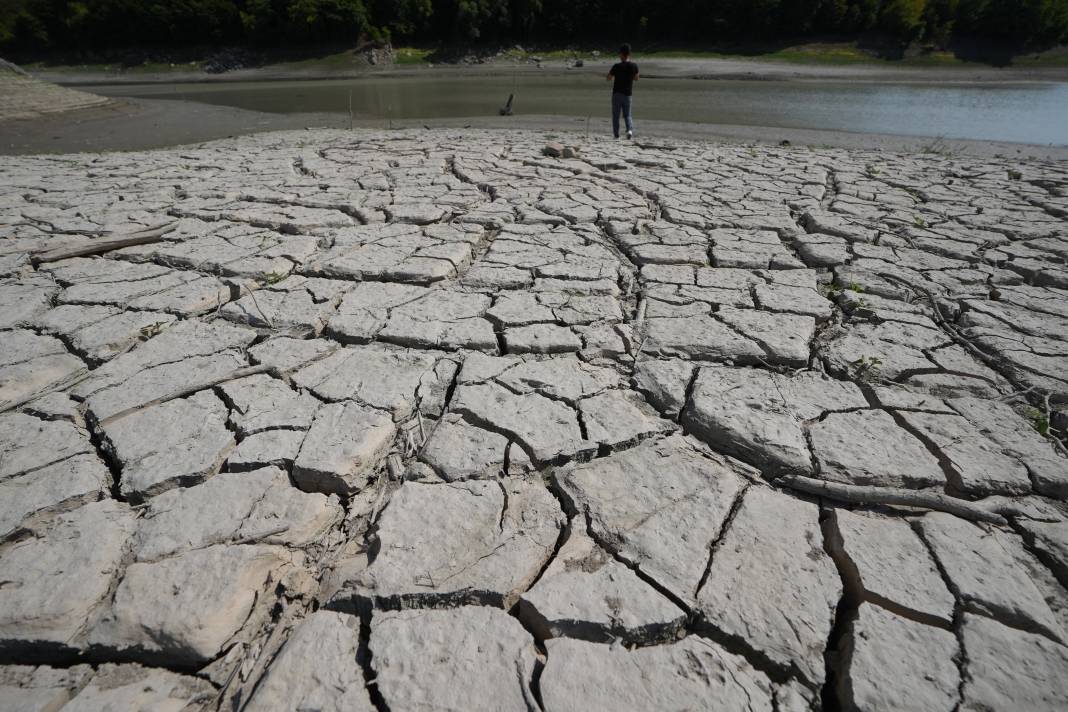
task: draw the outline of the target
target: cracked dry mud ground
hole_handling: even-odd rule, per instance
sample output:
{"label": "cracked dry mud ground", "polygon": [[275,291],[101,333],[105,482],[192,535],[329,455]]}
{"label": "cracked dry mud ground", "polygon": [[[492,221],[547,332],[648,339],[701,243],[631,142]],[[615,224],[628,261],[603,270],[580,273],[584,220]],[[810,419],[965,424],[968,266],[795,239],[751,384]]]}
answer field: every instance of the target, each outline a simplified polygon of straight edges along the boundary
{"label": "cracked dry mud ground", "polygon": [[[541,134],[430,132],[283,132],[151,153],[9,158],[0,169],[0,703],[5,709],[450,710],[1056,710],[1068,705],[1068,465],[1061,446],[1035,429],[1063,429],[1068,389],[1068,170],[1063,164],[683,143],[590,145],[578,161],[543,158]],[[841,484],[937,493],[1005,511],[998,524],[918,508],[848,505],[786,487],[795,475]],[[58,261],[53,251],[166,230],[162,240]]]}

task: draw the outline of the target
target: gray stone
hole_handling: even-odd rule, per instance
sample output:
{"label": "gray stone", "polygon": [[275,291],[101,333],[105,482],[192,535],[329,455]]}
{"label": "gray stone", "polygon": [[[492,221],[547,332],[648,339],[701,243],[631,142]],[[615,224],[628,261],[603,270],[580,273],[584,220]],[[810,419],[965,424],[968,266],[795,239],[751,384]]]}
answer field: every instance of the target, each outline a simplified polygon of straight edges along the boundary
{"label": "gray stone", "polygon": [[298,486],[307,491],[348,496],[363,488],[374,471],[384,459],[396,435],[396,427],[388,414],[351,402],[325,404],[319,410],[304,440],[293,466],[293,477]]}
{"label": "gray stone", "polygon": [[222,325],[218,322],[203,323],[195,320],[184,320],[151,340],[94,370],[91,377],[74,387],[71,392],[76,398],[88,398],[88,408],[99,422],[123,412],[141,407],[157,399],[166,397],[195,383],[208,382],[228,377],[235,371],[249,366],[241,351],[256,337],[253,331]]}
{"label": "gray stone", "polygon": [[248,367],[242,356],[232,351],[217,354],[181,360],[151,368],[133,375],[122,384],[100,390],[89,397],[87,410],[98,423],[128,414],[151,405],[156,401],[172,399],[175,394],[183,391],[192,384],[209,383],[225,380],[239,370]]}
{"label": "gray stone", "polygon": [[95,450],[86,431],[70,422],[43,420],[20,413],[7,413],[0,415],[0,451],[4,455],[0,459],[0,480],[28,473],[78,455],[95,455]]}
{"label": "gray stone", "polygon": [[266,430],[243,438],[227,458],[226,467],[230,472],[245,471],[269,466],[289,469],[297,457],[306,436],[306,430]]}
{"label": "gray stone", "polygon": [[464,348],[495,352],[497,343],[491,322],[481,317],[491,305],[491,299],[483,295],[435,289],[425,289],[419,298],[404,303],[392,308],[388,320],[378,333],[378,339],[404,346],[452,350]]}
{"label": "gray stone", "polygon": [[816,506],[763,487],[752,487],[746,494],[728,529],[713,553],[706,580],[697,596],[701,619],[714,629],[756,651],[782,669],[795,671],[812,686],[822,685],[825,673],[823,654],[842,590],[842,585],[836,568],[824,550]]}
{"label": "gray stone", "polygon": [[32,277],[15,280],[4,280],[0,285],[0,329],[8,329],[28,324],[38,315],[49,309],[52,299],[59,291],[59,286],[50,280]]}
{"label": "gray stone", "polygon": [[187,230],[192,236],[185,239],[125,248],[118,254],[138,260],[145,260],[224,275],[246,277],[268,281],[282,279],[298,264],[310,258],[318,249],[317,240],[310,236],[287,235],[259,228],[221,221],[209,223],[194,219],[184,219],[169,237],[180,235],[185,238]]}
{"label": "gray stone", "polygon": [[696,360],[710,360],[743,363],[755,363],[767,354],[755,341],[738,333],[726,325],[710,316],[699,315],[685,317],[659,318],[648,317],[644,323],[645,339],[642,351],[661,356],[671,356]]}
{"label": "gray stone", "polygon": [[189,551],[155,562],[130,564],[116,590],[111,608],[90,633],[90,642],[96,648],[158,664],[177,666],[201,665],[215,658],[249,618],[257,605],[264,606],[266,593],[282,579],[289,568],[300,563],[300,557],[276,546],[244,545],[217,545]]}
{"label": "gray stone", "polygon": [[154,498],[149,502],[139,527],[134,550],[137,559],[143,561],[156,560],[182,552],[219,544],[238,543],[258,543],[302,547],[314,543],[342,518],[343,510],[335,497],[298,491],[290,485],[288,475],[280,469],[266,468],[246,473],[223,473],[198,486],[169,491]]}
{"label": "gray stone", "polygon": [[664,360],[647,359],[640,361],[635,365],[633,385],[655,407],[667,418],[676,419],[685,405],[689,386],[694,374],[695,366],[690,362],[672,359]]}
{"label": "gray stone", "polygon": [[529,353],[548,354],[574,352],[582,348],[581,339],[569,328],[552,324],[535,324],[527,326],[514,327],[504,330],[504,341],[508,353],[515,354],[525,354]]}
{"label": "gray stone", "polygon": [[966,610],[988,616],[1008,625],[1039,632],[1057,641],[1064,641],[1064,634],[1040,591],[1017,558],[1022,552],[1020,542],[1010,535],[993,528],[985,528],[945,513],[929,513],[918,520],[918,526]]}
{"label": "gray stone", "polygon": [[472,603],[509,607],[528,588],[552,553],[564,522],[558,503],[541,484],[511,478],[497,481],[474,481],[434,484],[407,482],[394,494],[379,520],[371,550],[356,557],[349,566],[340,567],[332,607],[348,601],[368,600],[389,606],[416,607],[424,605]]}
{"label": "gray stone", "polygon": [[583,521],[572,521],[570,535],[535,585],[520,597],[519,615],[540,639],[559,637],[579,638],[599,642],[610,642],[615,639],[645,643],[673,637],[685,620],[687,614],[669,599],[644,582],[628,567],[617,561],[594,542],[583,529]]}
{"label": "gray stone", "polygon": [[178,486],[192,485],[217,473],[234,446],[234,438],[226,426],[228,412],[224,404],[211,391],[203,391],[189,398],[169,401],[108,423],[103,428],[107,448],[121,467],[120,490],[124,496],[139,501]]}
{"label": "gray stone", "polygon": [[770,364],[802,367],[808,365],[810,354],[810,344],[815,334],[815,320],[810,316],[790,314],[774,314],[746,309],[738,309],[724,306],[715,315],[742,336],[749,338],[760,346],[764,352],[763,357]]}
{"label": "gray stone", "polygon": [[70,712],[102,712],[112,710],[194,710],[207,708],[217,698],[217,691],[206,681],[196,677],[177,674],[163,669],[142,667],[135,664],[117,665],[105,664],[100,666],[91,679],[63,709]]}
{"label": "gray stone", "polygon": [[591,447],[583,441],[575,410],[567,405],[536,393],[517,394],[495,383],[476,385],[460,385],[455,391],[450,410],[464,416],[466,420],[481,427],[502,433],[518,443],[531,458],[538,462],[549,462],[562,457],[570,457]]}
{"label": "gray stone", "polygon": [[950,626],[953,621],[955,599],[946,586],[926,546],[907,521],[902,519],[854,513],[844,509],[835,509],[833,523],[829,523],[828,546],[844,576],[847,589],[851,589],[863,599],[904,616],[920,620],[929,625]]}
{"label": "gray stone", "polygon": [[[604,393],[609,389],[623,385],[623,381],[615,370],[587,364],[572,355],[546,359],[535,359],[529,358],[522,360],[496,359],[484,359],[474,356],[473,364],[485,360],[496,380],[510,390],[520,394],[538,393],[554,400],[561,400],[573,406],[581,399]],[[460,383],[483,381],[487,378],[471,376],[473,369],[461,374]]]}
{"label": "gray stone", "polygon": [[134,264],[118,260],[86,258],[74,258],[46,266],[58,281],[72,284],[61,293],[59,301],[69,304],[112,304],[139,310],[162,311],[185,316],[201,314],[215,309],[230,300],[230,285],[216,277],[203,275],[197,272],[177,270],[151,264]]}
{"label": "gray stone", "polygon": [[255,363],[267,365],[286,371],[291,371],[326,355],[340,347],[335,342],[325,339],[306,340],[283,336],[268,339],[251,347],[249,353]]}
{"label": "gray stone", "polygon": [[711,547],[743,486],[741,479],[720,462],[706,455],[682,436],[675,435],[662,440],[645,442],[635,448],[556,472],[554,478],[580,520],[588,517],[591,536],[603,547],[644,574],[681,601],[693,602],[706,567]]}
{"label": "gray stone", "polygon": [[1064,672],[1068,667],[1068,649],[1042,636],[1007,627],[981,616],[964,614],[963,645],[967,653],[961,709],[970,712],[1007,709],[1034,712],[1063,709],[1068,705],[1068,686]]}
{"label": "gray stone", "polygon": [[942,487],[945,483],[945,476],[937,460],[916,437],[900,427],[888,413],[878,410],[866,410],[850,413],[833,413],[810,427],[811,446],[820,468],[820,476],[825,479],[851,484],[909,488]]}
{"label": "gray stone", "polygon": [[959,482],[952,483],[964,492],[978,497],[993,494],[1017,495],[1028,494],[1031,490],[1031,483],[1026,468],[1014,459],[1002,453],[1000,448],[964,418],[951,415],[914,412],[901,412],[901,417],[937,448],[941,455],[948,460],[959,477]]}
{"label": "gray stone", "polygon": [[579,401],[579,413],[586,431],[586,438],[602,447],[617,449],[631,446],[649,437],[675,430],[674,424],[659,417],[640,395],[632,391],[612,390]]}
{"label": "gray stone", "polygon": [[343,292],[352,286],[348,283],[293,276],[279,282],[253,291],[237,300],[222,306],[219,313],[227,319],[259,328],[286,329],[318,335],[334,312]]}
{"label": "gray stone", "polygon": [[444,395],[457,369],[455,361],[441,358],[442,353],[411,350],[388,350],[365,346],[357,346],[338,350],[326,357],[304,367],[293,375],[294,383],[329,401],[350,400],[391,413],[395,420],[402,420],[414,414],[417,409],[424,414],[438,417],[444,405]]}
{"label": "gray stone", "polygon": [[856,620],[852,622],[850,642],[847,651],[849,661],[848,674],[838,678],[838,699],[849,700],[847,708],[865,710],[942,710],[946,712],[956,709],[960,676],[955,660],[958,654],[957,639],[952,632],[897,616],[876,605],[866,603],[860,606]]}
{"label": "gray stone", "polygon": [[85,629],[96,617],[121,569],[128,543],[135,527],[135,514],[126,506],[111,499],[87,505],[59,517],[34,531],[34,535],[0,548],[0,576],[6,583],[0,589],[0,646],[25,661],[69,654],[85,650]]}
{"label": "gray stone", "polygon": [[545,145],[543,152],[544,155],[551,157],[559,158],[563,156],[564,148],[565,148],[562,144],[555,142],[550,142]]}
{"label": "gray stone", "polygon": [[440,208],[429,204],[402,204],[391,207],[388,211],[390,218],[396,222],[423,225],[439,221],[445,217],[446,212]]}
{"label": "gray stone", "polygon": [[55,712],[64,706],[83,686],[93,673],[92,667],[85,665],[76,665],[69,668],[53,668],[42,666],[10,665],[0,667],[0,697],[7,712]]}
{"label": "gray stone", "polygon": [[1050,522],[1033,521],[1021,516],[1018,520],[1018,526],[1022,529],[1031,549],[1038,553],[1064,586],[1068,589],[1068,522],[1064,521]]}
{"label": "gray stone", "polygon": [[607,323],[575,328],[583,340],[583,348],[580,354],[582,358],[591,361],[597,359],[630,360],[634,342],[632,327],[628,324],[611,324]]}
{"label": "gray stone", "polygon": [[977,398],[960,398],[949,401],[949,405],[956,410],[974,426],[978,432],[1001,447],[1004,453],[1019,459],[1026,468],[1036,491],[1045,495],[1062,499],[1068,498],[1068,460],[1055,452],[1050,442],[1044,438],[1006,404]]}
{"label": "gray stone", "polygon": [[359,646],[359,618],[328,611],[316,611],[297,625],[260,680],[246,708],[250,712],[289,712],[293,710],[319,710],[323,712],[370,712],[375,709],[370,700],[357,659]]}
{"label": "gray stone", "polygon": [[220,384],[219,388],[231,410],[229,419],[241,436],[247,436],[273,430],[307,430],[310,426],[314,415],[320,404],[316,398],[293,390],[283,382],[266,374],[258,374]]}
{"label": "gray stone", "polygon": [[81,428],[85,428],[85,421],[76,401],[70,398],[66,393],[52,392],[33,401],[23,408],[22,412],[28,415],[45,420],[60,420],[70,422]]}
{"label": "gray stone", "polygon": [[806,372],[787,377],[761,369],[743,369],[715,366],[700,368],[694,383],[692,394],[681,419],[688,429],[717,449],[741,459],[772,475],[788,472],[813,473],[812,458],[806,436],[806,422],[817,418],[827,411],[861,407],[867,403],[858,388],[852,384],[835,381],[815,372]]}
{"label": "gray stone", "polygon": [[820,351],[829,371],[837,375],[876,379],[894,380],[909,372],[937,369],[937,365],[925,355],[924,350],[946,345],[950,340],[930,322],[924,325],[893,322],[888,321],[880,324],[860,323],[852,324],[822,345]]}
{"label": "gray stone", "polygon": [[365,283],[357,285],[344,297],[335,314],[330,320],[327,331],[341,341],[349,343],[365,343],[373,340],[388,321],[392,310],[426,297],[429,291],[421,287],[391,283]]}
{"label": "gray stone", "polygon": [[493,307],[486,311],[486,317],[503,326],[510,327],[517,327],[540,323],[553,323],[556,318],[553,309],[539,302],[537,294],[525,292],[519,293],[506,293],[497,298]]}
{"label": "gray stone", "polygon": [[799,235],[795,241],[794,245],[807,267],[833,267],[846,263],[852,255],[849,250],[848,243],[840,237],[815,233],[811,235]]}
{"label": "gray stone", "polygon": [[468,606],[450,610],[429,610],[375,613],[371,623],[371,665],[376,674],[375,684],[391,710],[439,709],[529,712],[538,708],[530,687],[537,658],[533,640],[516,620],[502,611],[479,606]]}
{"label": "gray stone", "polygon": [[103,306],[60,305],[38,318],[37,323],[49,332],[64,335],[71,346],[80,354],[94,364],[102,363],[125,351],[138,342],[155,335],[177,321],[177,317],[170,314],[124,310],[117,307]]}
{"label": "gray stone", "polygon": [[823,322],[829,319],[833,313],[833,304],[815,290],[814,285],[801,287],[785,284],[772,284],[754,284],[753,291],[756,302],[760,309],[773,312],[792,313],[813,317],[818,322]]}
{"label": "gray stone", "polygon": [[505,466],[505,454],[510,441],[500,434],[472,426],[456,415],[446,415],[434,428],[419,454],[420,461],[430,465],[444,480],[451,481],[470,479],[493,478],[502,472]]}
{"label": "gray stone", "polygon": [[746,710],[752,712],[771,712],[774,708],[772,686],[766,676],[754,669],[740,656],[728,652],[712,642],[692,635],[676,643],[628,650],[621,646],[609,646],[569,639],[556,639],[546,642],[547,661],[539,684],[546,712],[578,709],[609,712],[624,709],[696,710],[701,709]]}
{"label": "gray stone", "polygon": [[111,484],[111,476],[105,465],[94,455],[85,454],[74,456],[19,477],[8,480],[0,480],[0,540],[15,531],[21,522],[30,515],[69,510],[86,503],[104,498]]}
{"label": "gray stone", "polygon": [[[250,345],[256,338],[256,333],[249,329],[234,326],[222,321],[207,322],[191,319],[181,321],[132,350],[95,369],[90,377],[73,388],[70,393],[77,398],[83,399],[102,390],[119,386],[141,372],[200,357],[208,357],[232,350],[242,350]],[[178,382],[187,386],[190,381]]]}
{"label": "gray stone", "polygon": [[86,365],[77,357],[68,353],[60,340],[47,336],[41,336],[29,331],[16,330],[4,332],[4,349],[0,354],[0,405],[20,403],[35,395],[42,395],[48,390],[61,387],[72,382],[87,371]]}

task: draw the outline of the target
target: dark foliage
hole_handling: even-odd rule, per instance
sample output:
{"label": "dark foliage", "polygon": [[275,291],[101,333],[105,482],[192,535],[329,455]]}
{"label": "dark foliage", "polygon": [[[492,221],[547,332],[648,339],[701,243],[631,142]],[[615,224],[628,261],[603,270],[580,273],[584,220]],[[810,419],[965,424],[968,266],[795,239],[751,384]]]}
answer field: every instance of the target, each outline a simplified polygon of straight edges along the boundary
{"label": "dark foliage", "polygon": [[105,48],[246,45],[277,46],[349,43],[367,39],[462,45],[533,41],[558,45],[587,41],[615,41],[622,36],[640,43],[657,42],[704,46],[824,36],[855,37],[877,34],[903,44],[919,41],[944,46],[958,39],[987,39],[1024,48],[1068,43],[1068,0],[0,0],[0,48],[22,52],[91,50]]}

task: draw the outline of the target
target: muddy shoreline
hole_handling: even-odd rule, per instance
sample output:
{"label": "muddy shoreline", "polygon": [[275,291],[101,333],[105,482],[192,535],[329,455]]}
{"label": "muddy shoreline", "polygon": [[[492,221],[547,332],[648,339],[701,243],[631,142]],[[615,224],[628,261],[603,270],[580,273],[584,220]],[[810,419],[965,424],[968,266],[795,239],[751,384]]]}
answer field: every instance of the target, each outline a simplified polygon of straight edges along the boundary
{"label": "muddy shoreline", "polygon": [[[891,64],[810,64],[754,59],[660,58],[643,59],[638,56],[645,78],[689,78],[697,80],[798,81],[859,81],[875,83],[1023,83],[1068,81],[1068,66],[1027,68],[1013,67],[995,67],[981,64],[947,67],[923,67]],[[412,66],[401,65],[379,68],[362,67],[349,69],[315,66],[268,65],[213,74],[202,70],[157,72],[129,71],[83,71],[75,66],[33,71],[37,78],[68,86],[91,86],[101,84],[187,83],[192,82],[215,83],[306,79],[311,80],[350,79],[370,76],[385,77],[402,77],[429,72],[451,75],[495,76],[566,72],[601,74],[611,65],[612,59],[602,58],[596,61],[587,61],[582,68],[571,67],[563,60],[546,60],[539,65],[501,60],[469,65],[448,64]]]}
{"label": "muddy shoreline", "polygon": [[[125,99],[102,107],[45,116],[36,119],[0,122],[0,155],[23,155],[146,150],[194,144],[229,137],[270,131],[313,128],[348,128],[349,118],[335,113],[303,113],[277,114],[177,100]],[[663,121],[642,121],[640,140],[662,137],[705,140],[717,142],[777,145],[786,140],[792,145],[906,153],[936,153],[948,156],[1010,157],[1058,161],[1068,159],[1068,146],[1048,146],[1003,142],[926,138],[842,131]],[[488,116],[432,119],[380,120],[353,120],[353,128],[461,128],[473,130],[528,129],[566,134],[600,142],[611,140],[608,116],[589,120],[569,116],[524,115],[507,117]]]}
{"label": "muddy shoreline", "polygon": [[[267,131],[318,127],[347,128],[350,118],[339,113],[272,113],[172,99],[121,98],[105,106],[24,120],[0,121],[0,154],[12,155],[140,150],[200,143],[221,138]],[[1028,69],[982,66],[945,68],[884,65],[821,65],[738,59],[654,59],[642,63],[645,78],[687,78],[713,80],[946,84],[1005,84],[1068,81],[1068,66]],[[600,75],[608,61],[601,59],[570,70],[562,60],[542,62],[541,67],[500,60],[474,65],[405,66],[338,71],[322,67],[274,65],[210,75],[205,72],[83,72],[73,68],[33,72],[36,78],[92,92],[93,85],[186,83],[193,82],[213,83],[360,78],[471,77],[526,77],[560,74]],[[975,140],[938,139],[836,130],[779,128],[766,126],[643,120],[640,130],[643,137],[670,137],[746,143],[801,145],[914,153],[939,153],[947,155],[1010,156],[1054,160],[1068,159],[1068,147]],[[353,128],[469,128],[473,130],[512,128],[587,133],[586,118],[546,114],[504,117],[476,116],[455,118],[352,121]],[[592,118],[587,129],[592,137],[603,138],[609,136],[608,116]]]}

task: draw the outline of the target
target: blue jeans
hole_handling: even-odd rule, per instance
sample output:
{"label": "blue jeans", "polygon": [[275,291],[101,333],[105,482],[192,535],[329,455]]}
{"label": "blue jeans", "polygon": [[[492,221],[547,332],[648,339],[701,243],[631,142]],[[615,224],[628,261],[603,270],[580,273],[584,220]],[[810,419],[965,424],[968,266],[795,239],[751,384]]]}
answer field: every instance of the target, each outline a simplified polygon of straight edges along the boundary
{"label": "blue jeans", "polygon": [[631,96],[614,92],[612,95],[612,123],[614,136],[619,139],[619,129],[620,115],[622,112],[625,122],[626,128],[628,132],[632,131]]}

